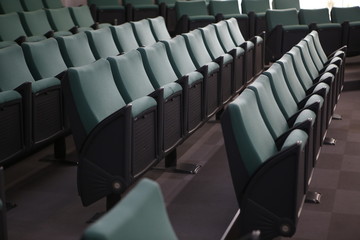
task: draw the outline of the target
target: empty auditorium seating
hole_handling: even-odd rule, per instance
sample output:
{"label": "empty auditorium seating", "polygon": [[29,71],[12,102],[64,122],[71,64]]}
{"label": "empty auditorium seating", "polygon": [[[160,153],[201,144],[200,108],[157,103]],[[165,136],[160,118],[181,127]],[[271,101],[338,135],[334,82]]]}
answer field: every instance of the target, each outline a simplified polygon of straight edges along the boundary
{"label": "empty auditorium seating", "polygon": [[272,3],[273,9],[285,9],[294,8],[298,10],[300,10],[300,4],[299,0],[273,0]]}
{"label": "empty auditorium seating", "polygon": [[49,37],[66,36],[71,35],[73,34],[69,31],[58,31],[54,32],[51,27],[47,17],[46,14],[45,10],[41,9],[37,10],[28,12],[20,12],[19,15],[27,35],[32,36],[39,36],[44,35],[45,37]]}
{"label": "empty auditorium seating", "polygon": [[249,39],[249,18],[247,14],[241,14],[239,10],[238,1],[236,0],[229,0],[225,1],[219,0],[212,0],[210,1],[209,2],[209,8],[210,14],[214,15],[216,18],[217,22],[224,19],[235,18],[238,22],[238,24],[243,35],[245,39]]}
{"label": "empty auditorium seating", "polygon": [[149,21],[152,32],[157,42],[158,41],[167,40],[171,39],[171,37],[166,25],[164,18],[161,16],[154,18],[149,18],[148,21]]}
{"label": "empty auditorium seating", "polygon": [[164,19],[168,30],[173,35],[176,29],[177,20],[176,15],[175,4],[176,0],[158,0],[155,2],[159,5],[160,11],[160,17],[161,15]]}
{"label": "empty auditorium seating", "polygon": [[131,24],[132,23],[126,23],[116,26],[112,26],[110,27],[112,34],[114,40],[119,52],[123,53],[136,49],[140,46],[135,36],[134,30]]}
{"label": "empty auditorium seating", "polygon": [[43,0],[44,7],[49,9],[49,8],[53,9],[55,8],[59,8],[63,7],[62,2],[61,0]]}
{"label": "empty auditorium seating", "polygon": [[89,64],[96,60],[91,50],[88,39],[86,33],[82,32],[74,35],[61,37],[56,38],[63,58],[65,63],[69,67],[77,67]]}
{"label": "empty auditorium seating", "polygon": [[108,28],[104,28],[102,29],[87,31],[86,30],[86,34],[88,38],[91,49],[96,59],[105,58],[109,57],[110,56],[115,56],[120,54],[120,53],[116,46],[110,29]]}
{"label": "empty auditorium seating", "polygon": [[33,11],[37,10],[42,9],[44,8],[43,1],[41,0],[21,0],[22,5],[25,11]]}
{"label": "empty auditorium seating", "polygon": [[21,4],[20,0],[1,0],[0,3],[0,13],[4,14],[8,13],[17,12],[25,11],[24,10]]}
{"label": "empty auditorium seating", "polygon": [[246,89],[226,108],[221,120],[227,154],[234,186],[240,209],[239,223],[241,233],[245,234],[255,229],[261,230],[261,238],[270,239],[280,236],[292,236],[295,232],[304,199],[304,161],[305,147],[309,137],[303,130],[293,130],[279,142],[273,139],[260,113],[255,94],[252,90]]}
{"label": "empty auditorium seating", "polygon": [[[300,9],[299,14],[299,20],[300,24],[305,24],[310,26],[310,30],[316,30],[319,34],[321,44],[324,49],[325,53],[328,55],[338,49],[342,46],[342,28],[341,24],[337,23],[331,23],[329,16],[329,11],[326,7],[322,9]],[[327,40],[331,38],[331,42]]]}
{"label": "empty auditorium seating", "polygon": [[211,23],[215,23],[215,16],[209,15],[207,7],[206,2],[202,0],[197,1],[178,1],[175,3],[175,7],[177,19],[177,27],[176,33],[185,33],[200,27],[203,27]]}
{"label": "empty auditorium seating", "polygon": [[74,7],[69,7],[70,13],[75,24],[77,26],[81,28],[85,28],[90,27],[94,29],[108,27],[112,24],[108,23],[101,23],[95,22],[91,15],[89,7],[86,5],[82,5],[84,6]]}
{"label": "empty auditorium seating", "polygon": [[105,23],[109,23],[115,25],[121,24],[125,22],[126,21],[125,8],[124,6],[120,5],[118,0],[88,0],[88,4],[92,13],[93,18],[96,22]]}
{"label": "empty auditorium seating", "polygon": [[152,44],[156,43],[156,41],[155,37],[152,32],[151,29],[149,21],[146,19],[141,19],[143,20],[131,22],[131,24],[133,28],[135,36],[140,47],[141,46],[148,46]]}
{"label": "empty auditorium seating", "polygon": [[252,37],[256,35],[260,34],[264,31],[266,31],[266,23],[265,12],[269,9],[270,9],[269,1],[267,0],[244,0],[241,2],[242,12],[248,14],[249,18],[249,37]]}
{"label": "empty auditorium seating", "polygon": [[92,29],[91,27],[80,27],[76,26],[76,25],[72,19],[70,13],[69,8],[59,8],[55,9],[46,9],[46,13],[48,17],[50,24],[52,27],[54,31],[69,31],[75,34],[79,32],[80,31],[84,31]]}
{"label": "empty auditorium seating", "polygon": [[78,189],[82,202],[86,206],[106,196],[108,200],[108,207],[111,207],[119,199],[120,195],[128,186],[157,160],[157,103],[152,97],[142,96],[126,104],[116,87],[112,74],[109,62],[101,59],[93,63],[80,67],[70,68],[63,82],[66,103],[75,142],[79,154],[78,179]]}
{"label": "empty auditorium seating", "polygon": [[168,216],[160,187],[156,182],[148,179],[142,179],[129,193],[126,197],[105,215],[95,223],[88,227],[85,231],[82,237],[83,240],[90,240],[96,238],[100,238],[104,240],[127,239],[161,239],[174,240],[178,239],[174,231]]}
{"label": "empty auditorium seating", "polygon": [[278,59],[286,52],[303,38],[306,36],[309,31],[309,27],[306,25],[301,25],[300,26],[296,9],[286,9],[282,10],[266,10],[267,32],[266,57],[267,61],[275,61]]}
{"label": "empty auditorium seating", "polygon": [[151,0],[124,0],[123,3],[124,4],[126,8],[126,12],[127,20],[130,21],[137,21],[143,19],[156,17],[160,15],[159,8],[160,7]]}
{"label": "empty auditorium seating", "polygon": [[7,229],[6,212],[6,208],[5,191],[4,176],[3,169],[4,168],[0,167],[0,239],[7,240]]}

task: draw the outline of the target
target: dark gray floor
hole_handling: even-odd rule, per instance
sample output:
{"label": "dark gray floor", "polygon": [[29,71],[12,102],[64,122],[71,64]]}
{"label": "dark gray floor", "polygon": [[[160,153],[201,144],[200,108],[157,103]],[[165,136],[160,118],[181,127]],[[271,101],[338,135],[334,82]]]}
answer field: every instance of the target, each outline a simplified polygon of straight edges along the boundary
{"label": "dark gray floor", "polygon": [[[299,222],[297,232],[293,239],[299,240],[346,239],[360,239],[360,93],[359,88],[353,87],[358,84],[356,80],[360,80],[360,61],[356,57],[348,61],[346,79],[347,83],[346,90],[353,90],[342,93],[336,112],[342,114],[344,120],[332,122],[328,131],[328,135],[337,139],[337,146],[323,146],[314,174],[310,188],[322,193],[322,201],[320,205],[305,204]],[[178,150],[179,162],[195,162],[203,166],[197,175],[177,174],[159,171],[151,171],[145,175],[159,182],[163,192],[170,218],[176,232],[180,239],[221,239],[237,210],[237,205],[231,182],[221,130],[219,123],[212,122],[205,125],[190,138],[185,141]],[[16,208],[8,212],[8,228],[10,240],[79,239],[83,230],[87,227],[86,221],[96,213],[105,210],[105,201],[100,201],[87,208],[82,206],[76,190],[76,168],[62,165],[37,161],[53,151],[50,147],[25,159],[14,166],[6,169],[7,195],[8,200],[17,204]],[[68,151],[73,152],[74,148],[71,138],[68,138]]]}

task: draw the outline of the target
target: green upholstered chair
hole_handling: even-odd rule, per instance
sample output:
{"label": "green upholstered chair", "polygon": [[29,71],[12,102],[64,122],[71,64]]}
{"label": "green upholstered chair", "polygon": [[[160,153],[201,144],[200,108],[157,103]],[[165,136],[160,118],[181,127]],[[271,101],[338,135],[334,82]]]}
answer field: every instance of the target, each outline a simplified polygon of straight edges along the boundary
{"label": "green upholstered chair", "polygon": [[156,40],[151,29],[151,27],[149,21],[146,19],[142,19],[142,20],[131,22],[135,36],[140,47],[141,46],[142,47],[151,45],[157,42],[156,41]]}
{"label": "green upholstered chair", "polygon": [[[209,53],[213,61],[217,61],[220,65],[221,77],[221,98],[222,104],[226,104],[231,98],[235,92],[234,85],[234,72],[238,70],[234,66],[238,64],[234,62],[237,60],[236,53],[236,49],[230,54],[225,51],[222,47],[217,36],[215,27],[212,25],[207,26],[200,29],[201,34],[207,50]],[[197,34],[197,29],[193,34]],[[239,76],[239,73],[235,74]]]}
{"label": "green upholstered chair", "polygon": [[0,238],[4,240],[8,239],[7,238],[7,228],[6,211],[6,207],[5,190],[4,175],[3,171],[3,167],[0,167]]}
{"label": "green upholstered chair", "polygon": [[115,56],[120,54],[120,52],[117,48],[115,43],[110,29],[108,28],[104,28],[102,29],[87,31],[85,32],[88,38],[91,49],[96,59],[105,58],[109,57],[110,56]]}
{"label": "green upholstered chair", "polygon": [[287,9],[294,8],[298,10],[300,10],[300,4],[299,0],[273,0],[272,3],[273,10],[274,9]]}
{"label": "green upholstered chair", "polygon": [[298,14],[296,9],[285,9],[281,10],[267,10],[266,15],[267,26],[266,57],[267,61],[274,61],[278,60],[281,56],[289,50],[303,38],[309,33],[309,29],[308,25],[300,25],[298,18]]}
{"label": "green upholstered chair", "polygon": [[[342,27],[340,23],[331,23],[329,15],[329,11],[328,8],[324,8],[320,9],[300,9],[299,14],[299,20],[300,24],[304,24],[309,25],[310,30],[315,30],[318,32],[322,47],[328,56],[330,54],[341,47],[342,47]],[[332,41],[328,41],[331,37]]]}
{"label": "green upholstered chair", "polygon": [[[169,60],[178,78],[181,78],[185,76],[188,78],[188,83],[189,87],[188,94],[189,98],[194,99],[200,104],[188,104],[188,108],[187,117],[188,121],[187,126],[187,130],[190,134],[196,129],[204,122],[207,98],[205,86],[205,82],[209,76],[211,80],[212,78],[208,75],[208,71],[206,67],[203,67],[197,70],[196,66],[194,64],[188,51],[186,46],[185,39],[181,36],[177,36],[170,40],[161,42],[165,45]],[[213,82],[216,84],[216,81]]]}
{"label": "green upholstered chair", "polygon": [[39,36],[43,35],[47,37],[67,36],[73,34],[69,31],[60,31],[54,32],[54,31],[50,25],[45,10],[41,9],[38,10],[26,12],[20,12],[19,15],[22,22],[22,24],[28,36]]}
{"label": "green upholstered chair", "polygon": [[[253,57],[253,48],[248,48],[248,43],[253,44],[249,42],[244,42],[239,48],[233,41],[228,28],[226,21],[221,21],[213,25],[216,31],[217,38],[218,38],[221,46],[225,52],[232,53],[234,59],[233,88],[234,92],[239,92],[244,84],[247,82],[247,68],[252,69]],[[253,72],[251,69],[251,78]]]}
{"label": "green upholstered chair", "polygon": [[221,121],[225,144],[233,183],[241,212],[239,216],[240,235],[250,232],[254,229],[259,229],[261,233],[261,238],[270,239],[280,236],[290,237],[295,233],[298,220],[301,212],[305,194],[304,189],[304,159],[308,136],[304,131],[295,129],[278,141],[274,140],[261,115],[255,93],[249,89],[245,89],[224,111]]}
{"label": "green upholstered chair", "polygon": [[64,7],[61,0],[43,0],[43,4],[45,8],[51,9],[60,8]]}
{"label": "green upholstered chair", "polygon": [[93,17],[96,22],[103,23],[109,23],[115,25],[121,24],[125,22],[126,22],[125,7],[122,5],[120,5],[118,0],[88,0],[88,4],[90,8]]}
{"label": "green upholstered chair", "polygon": [[206,117],[210,117],[218,111],[222,105],[221,98],[221,72],[222,60],[219,62],[214,62],[206,48],[202,35],[200,30],[197,29],[182,35],[184,37],[188,50],[196,69],[200,69],[201,67],[206,66],[207,68],[207,73],[203,76],[207,76],[205,88],[206,94]]}
{"label": "green upholstered chair", "polygon": [[161,16],[158,17],[154,18],[148,18],[152,32],[156,40],[156,41],[160,41],[172,39],[166,25],[164,18]]}
{"label": "green upholstered chair", "polygon": [[86,5],[82,5],[84,6],[72,7],[69,8],[71,16],[76,26],[87,28],[85,27],[90,27],[94,29],[109,27],[112,24],[108,23],[101,23],[95,22],[92,16],[89,7]]}
{"label": "green upholstered chair", "polygon": [[308,139],[306,147],[305,166],[305,174],[304,178],[305,190],[306,192],[310,183],[316,159],[320,150],[320,138],[317,134],[316,115],[313,111],[307,109],[300,111],[290,118],[286,119],[279,107],[272,92],[269,80],[265,75],[260,75],[255,81],[248,86],[248,88],[255,92],[256,97],[259,107],[260,112],[268,129],[275,141],[287,135],[291,130],[298,129],[305,131],[308,135]]}
{"label": "green upholstered chair", "polygon": [[213,0],[209,1],[209,8],[210,14],[214,15],[217,19],[216,23],[217,22],[224,19],[234,18],[237,20],[240,30],[242,33],[245,39],[249,39],[249,18],[247,14],[244,14],[240,13],[239,9],[238,2],[237,0]]}
{"label": "green upholstered chair", "polygon": [[160,187],[157,183],[149,179],[142,179],[122,200],[107,213],[84,231],[82,238],[82,240],[107,240],[126,239],[130,240],[141,239],[158,239],[177,240],[177,237],[174,231],[168,216]]}
{"label": "green upholstered chair", "polygon": [[39,80],[44,78],[55,77],[62,79],[67,67],[62,57],[59,47],[58,42],[54,38],[50,38],[42,41],[29,43],[26,42],[22,44],[22,48],[25,56],[26,61],[33,76],[35,80]]}
{"label": "green upholstered chair", "polygon": [[167,27],[168,31],[173,35],[174,35],[176,28],[177,21],[176,14],[175,6],[176,0],[156,0],[155,2],[159,5],[160,11],[160,16],[162,16],[163,17]]}
{"label": "green upholstered chair", "polygon": [[73,35],[69,36],[65,36],[56,38],[58,42],[59,48],[65,63],[66,63],[67,67],[77,67],[86,65],[96,61],[96,60],[91,50],[86,34],[83,32]]}
{"label": "green upholstered chair", "polygon": [[265,12],[269,9],[270,9],[269,1],[267,0],[242,0],[241,4],[242,12],[243,13],[248,14],[249,20],[249,36],[250,38],[257,35],[261,34],[264,31],[266,31],[266,23]]}
{"label": "green upholstered chair", "polygon": [[3,91],[12,90],[16,90],[22,95],[24,108],[23,114],[24,116],[24,124],[25,138],[28,145],[33,147],[36,145],[51,142],[60,137],[64,134],[64,121],[62,101],[62,92],[59,79],[53,77],[35,80],[27,66],[23,52],[20,46],[16,45],[13,45],[6,48],[0,49],[0,89]]}
{"label": "green upholstered chair", "polygon": [[3,41],[15,41],[20,44],[25,41],[39,41],[45,39],[46,37],[42,35],[38,36],[30,36],[28,37],[21,23],[20,17],[17,13],[13,12],[13,13],[4,14],[0,15],[0,40]]}
{"label": "green upholstered chair", "polygon": [[33,11],[37,10],[42,9],[44,8],[43,1],[41,0],[21,0],[22,5],[24,10],[27,11]]}
{"label": "green upholstered chair", "polygon": [[332,22],[342,24],[343,29],[343,33],[342,37],[343,37],[342,45],[347,45],[347,55],[349,56],[358,55],[360,52],[360,6],[356,6],[352,7],[346,7],[342,8],[338,7],[333,7],[331,10],[331,18]]}
{"label": "green upholstered chair", "polygon": [[65,8],[47,9],[46,8],[46,13],[50,23],[54,31],[69,31],[75,34],[76,33],[89,30],[93,29],[90,27],[82,27],[76,26],[76,25],[72,19],[71,16],[69,9],[64,7]]}
{"label": "green upholstered chair", "polygon": [[146,71],[155,88],[161,87],[173,82],[180,84],[183,90],[183,101],[182,105],[183,109],[183,117],[184,135],[191,133],[203,123],[203,108],[204,110],[202,90],[200,89],[202,81],[198,79],[190,78],[189,75],[183,75],[179,77],[177,75],[171,64],[170,60],[168,56],[165,44],[161,42],[157,43],[147,47],[138,49],[142,56]]}
{"label": "green upholstered chair", "polygon": [[203,27],[211,23],[215,23],[215,18],[213,15],[209,15],[207,7],[206,2],[201,0],[197,1],[176,1],[175,6],[177,21],[177,28],[176,32],[179,34],[181,33],[185,33],[198,28]]}
{"label": "green upholstered chair", "polygon": [[108,60],[110,62],[115,81],[118,89],[126,102],[128,103],[144,96],[150,95],[157,99],[159,110],[159,122],[162,122],[159,126],[159,131],[160,155],[162,157],[173,151],[181,141],[183,136],[183,126],[182,121],[183,117],[182,98],[183,98],[181,86],[175,82],[171,82],[161,86],[157,86],[153,84],[145,68],[140,52],[136,50],[134,50],[116,57],[109,57]]}
{"label": "green upholstered chair", "polygon": [[114,41],[120,53],[124,53],[136,49],[140,46],[136,38],[133,27],[132,27],[131,23],[126,23],[116,26],[112,26],[110,27]]}
{"label": "green upholstered chair", "polygon": [[20,0],[1,0],[0,3],[0,13],[4,14],[8,13],[17,12],[25,11],[24,10],[21,4]]}
{"label": "green upholstered chair", "polygon": [[103,58],[93,63],[79,67],[70,68],[62,82],[68,114],[72,131],[79,157],[78,176],[78,191],[84,206],[87,206],[106,196],[108,209],[114,205],[119,199],[121,194],[138,178],[157,161],[157,138],[156,134],[157,124],[157,107],[156,102],[153,98],[145,96],[127,104],[117,89],[111,70],[109,62]]}
{"label": "green upholstered chair", "polygon": [[160,15],[159,6],[156,4],[151,0],[124,0],[123,3],[124,4],[126,9],[127,19],[129,21],[136,21],[148,18],[152,18],[156,17]]}
{"label": "green upholstered chair", "polygon": [[[238,24],[236,20],[232,18],[226,20],[227,25],[231,36],[236,46],[241,46],[245,48],[245,44],[248,53],[247,59],[249,59],[247,63],[246,76],[246,80],[247,82],[253,78],[256,75],[263,71],[265,62],[264,63],[265,57],[265,40],[264,42],[265,33],[252,37],[249,41],[245,41],[245,40],[241,32],[240,32]],[[250,56],[252,52],[253,56]]]}

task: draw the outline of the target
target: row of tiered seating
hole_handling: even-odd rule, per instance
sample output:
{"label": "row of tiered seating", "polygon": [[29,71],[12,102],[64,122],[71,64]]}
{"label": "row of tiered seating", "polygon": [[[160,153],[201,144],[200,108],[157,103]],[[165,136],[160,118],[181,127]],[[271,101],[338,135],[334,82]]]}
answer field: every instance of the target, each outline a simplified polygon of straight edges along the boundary
{"label": "row of tiered seating", "polygon": [[272,239],[279,236],[290,237],[295,233],[298,220],[305,200],[310,201],[319,201],[320,194],[307,192],[315,165],[318,158],[321,145],[326,133],[326,128],[331,119],[343,85],[342,71],[345,57],[345,51],[337,50],[335,55],[327,58],[321,46],[317,32],[313,31],[304,38],[250,84],[225,110],[221,120],[227,154],[234,186],[240,209],[239,223],[242,235],[258,228],[261,232],[261,239]]}
{"label": "row of tiered seating", "polygon": [[107,23],[98,24],[93,21],[89,8],[85,5],[80,7],[61,8],[51,9],[43,9],[26,12],[13,12],[0,15],[0,46],[3,47],[16,43],[20,44],[25,41],[40,41],[49,37],[66,36],[74,34],[83,31],[107,27],[111,25]]}
{"label": "row of tiered seating", "polygon": [[1,0],[0,3],[0,13],[3,14],[14,12],[31,11],[32,11],[45,8],[52,9],[64,7],[63,6],[60,0],[12,0]]}

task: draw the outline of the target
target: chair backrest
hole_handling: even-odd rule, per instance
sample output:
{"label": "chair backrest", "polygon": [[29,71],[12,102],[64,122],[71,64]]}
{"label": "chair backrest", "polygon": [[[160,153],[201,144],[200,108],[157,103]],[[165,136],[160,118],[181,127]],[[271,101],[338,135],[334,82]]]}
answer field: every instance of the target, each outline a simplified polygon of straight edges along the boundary
{"label": "chair backrest", "polygon": [[268,129],[274,139],[276,139],[282,134],[289,129],[288,124],[275,99],[272,91],[269,79],[264,75],[260,75],[255,81],[248,86],[248,88],[254,91],[256,96],[261,114]]}
{"label": "chair backrest", "polygon": [[309,35],[314,39],[314,43],[316,47],[316,49],[323,63],[326,63],[328,60],[328,58],[326,54],[325,53],[320,41],[319,35],[317,31],[313,30],[314,31],[311,31]]}
{"label": "chair backrest", "polygon": [[229,18],[231,19],[227,19],[226,22],[229,29],[230,34],[233,40],[237,46],[241,45],[245,40],[240,30],[237,20],[234,18]]}
{"label": "chair backrest", "polygon": [[103,28],[101,29],[89,31],[85,31],[88,38],[91,49],[96,59],[105,58],[118,55],[120,53],[116,46],[116,45],[112,36],[111,31],[109,28]]}
{"label": "chair backrest", "polygon": [[91,50],[88,40],[87,35],[83,32],[71,36],[67,36],[61,37],[56,38],[58,42],[60,50],[67,67],[77,67],[86,65],[96,61],[96,60]]}
{"label": "chair backrest", "polygon": [[157,89],[169,83],[176,81],[178,78],[176,74],[173,69],[168,57],[164,43],[158,41],[158,43],[148,46],[144,48],[140,48],[137,50],[141,53],[145,68],[151,81],[153,86]]}
{"label": "chair backrest", "polygon": [[324,65],[316,49],[316,47],[313,38],[309,35],[308,35],[302,40],[306,42],[308,48],[313,61],[315,65],[319,72],[323,67],[324,69]]}
{"label": "chair backrest", "polygon": [[269,8],[270,10],[270,5],[268,0],[242,0],[241,5],[242,9],[242,13],[247,13],[251,12],[260,13],[265,13]]}
{"label": "chair backrest", "polygon": [[12,45],[7,47],[0,50],[0,91],[12,90],[19,86],[25,82],[34,82],[34,79],[26,63],[24,55],[22,50],[19,45]]}
{"label": "chair backrest", "polygon": [[208,15],[208,11],[207,9],[206,2],[201,0],[199,1],[195,0],[193,1],[177,1],[175,5],[177,19],[180,19],[183,15],[194,16]]}
{"label": "chair backrest", "polygon": [[268,31],[272,30],[273,29],[278,25],[284,25],[282,26],[289,25],[299,25],[298,15],[296,9],[286,9],[282,10],[267,10],[266,13],[267,27]]}
{"label": "chair backrest", "polygon": [[353,7],[333,7],[331,11],[331,16],[332,22],[338,23],[342,23],[348,21],[350,22],[355,21],[360,21],[360,8],[359,6],[355,6]]}
{"label": "chair backrest", "polygon": [[98,7],[115,6],[120,6],[119,1],[117,0],[88,0],[88,4],[89,6],[93,4],[94,4]]}
{"label": "chair backrest", "polygon": [[148,46],[153,44],[156,43],[156,40],[151,29],[149,21],[146,19],[141,19],[143,20],[132,22],[131,23],[131,24],[134,30],[135,36],[140,46]]}
{"label": "chair backrest", "polygon": [[308,25],[314,23],[331,23],[329,15],[329,11],[327,8],[324,8],[320,9],[300,9],[299,14],[299,18],[300,24],[304,24]]}
{"label": "chair backrest", "polygon": [[41,9],[37,10],[28,12],[23,12],[19,13],[21,19],[23,23],[23,26],[28,36],[44,35],[45,34],[52,29],[49,22],[45,12],[45,10]]}
{"label": "chair backrest", "polygon": [[207,49],[200,30],[196,29],[188,33],[181,35],[184,37],[191,56],[195,65],[197,69],[213,61]]}
{"label": "chair backrest", "polygon": [[75,24],[76,25],[80,27],[89,27],[93,25],[95,21],[94,20],[91,15],[91,13],[89,7],[86,5],[82,5],[84,6],[75,7],[71,7],[69,8],[71,16]]}
{"label": "chair backrest", "polygon": [[272,1],[273,9],[285,9],[294,8],[298,10],[300,10],[300,4],[299,0],[274,0]]}
{"label": "chair backrest", "polygon": [[268,70],[263,73],[265,75],[269,78],[271,85],[272,90],[279,107],[284,115],[286,119],[288,119],[292,116],[298,111],[298,107],[296,102],[291,93],[288,87],[282,71],[281,67],[278,63],[274,63]]}
{"label": "chair backrest", "polygon": [[232,49],[236,47],[236,46],[229,31],[228,25],[226,21],[221,21],[215,24],[214,24],[217,34],[217,36],[220,40],[220,42],[223,48],[226,52],[228,52]]}
{"label": "chair backrest", "polygon": [[109,57],[108,60],[110,62],[112,71],[114,76],[115,82],[121,94],[126,102],[128,103],[144,96],[147,96],[155,90],[146,72],[142,59],[140,52],[136,50],[133,50],[129,52],[119,56],[113,57]]}
{"label": "chair backrest", "polygon": [[152,32],[157,42],[158,41],[167,40],[171,39],[171,37],[166,26],[166,24],[164,18],[161,16],[154,18],[148,18],[148,20],[150,24]]}
{"label": "chair backrest", "polygon": [[101,59],[93,63],[84,66],[73,68],[69,68],[68,73],[68,80],[69,87],[68,91],[70,92],[79,116],[85,134],[89,134],[93,128],[103,120],[126,105],[125,103],[116,87],[111,71],[110,64],[105,59]]}
{"label": "chair backrest", "polygon": [[43,0],[43,5],[44,3],[45,8],[53,9],[65,7],[62,4],[61,0]]}
{"label": "chair backrest", "polygon": [[294,47],[298,47],[300,50],[302,59],[307,70],[312,79],[314,79],[319,76],[319,71],[315,65],[315,64],[311,56],[310,51],[305,41],[301,41]]}
{"label": "chair backrest", "polygon": [[166,47],[169,58],[170,61],[178,77],[180,77],[196,70],[197,69],[188,51],[184,37],[180,35],[179,35],[168,41],[163,41]]}
{"label": "chair backrest", "polygon": [[3,41],[13,41],[17,39],[18,37],[23,36],[27,36],[25,31],[21,23],[19,16],[16,12],[12,12],[12,13],[5,14],[1,14],[0,17],[0,40]]}
{"label": "chair backrest", "polygon": [[33,76],[37,80],[50,77],[54,77],[62,73],[68,69],[62,57],[57,41],[53,38],[49,38],[42,41],[36,42],[26,42],[22,44],[22,46],[26,61]]}
{"label": "chair backrest", "polygon": [[117,47],[120,53],[124,53],[136,49],[140,46],[136,39],[135,35],[134,30],[130,23],[129,22],[116,26],[110,26],[111,32]]}
{"label": "chair backrest", "polygon": [[224,14],[222,15],[230,14],[234,14],[232,15],[238,14],[240,15],[239,7],[238,5],[238,1],[236,0],[225,0],[227,1],[219,0],[210,0],[209,2],[209,6],[210,14],[214,15],[215,16],[218,14]]}
{"label": "chair backrest", "polygon": [[56,9],[46,9],[46,12],[50,23],[52,27],[55,31],[68,31],[74,27],[76,25],[75,24],[72,19],[69,10],[69,8],[58,8]]}
{"label": "chair backrest", "polygon": [[24,10],[21,4],[20,0],[1,0],[0,3],[0,13],[4,14],[8,13],[17,12],[25,11]]}
{"label": "chair backrest", "polygon": [[21,0],[22,5],[25,11],[33,11],[37,10],[42,9],[44,8],[43,1],[41,0]]}
{"label": "chair backrest", "polygon": [[147,179],[143,179],[116,205],[112,209],[96,222],[87,228],[84,233],[82,239],[85,240],[90,240],[95,238],[104,240],[127,239],[161,239],[176,240],[177,238],[169,219],[162,194],[159,185],[154,181]]}
{"label": "chair backrest", "polygon": [[154,2],[151,0],[124,0],[123,3],[124,5],[129,4],[131,4],[135,6],[138,5],[154,5]]}
{"label": "chair backrest", "polygon": [[225,52],[220,43],[216,33],[216,30],[214,25],[208,25],[208,26],[201,28],[200,28],[204,41],[209,53],[213,60],[225,54]]}
{"label": "chair backrest", "polygon": [[7,238],[7,229],[6,212],[6,208],[5,189],[4,176],[3,169],[4,168],[0,167],[0,239],[6,240]]}

